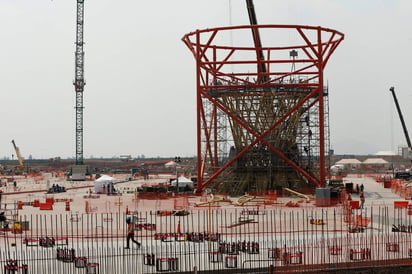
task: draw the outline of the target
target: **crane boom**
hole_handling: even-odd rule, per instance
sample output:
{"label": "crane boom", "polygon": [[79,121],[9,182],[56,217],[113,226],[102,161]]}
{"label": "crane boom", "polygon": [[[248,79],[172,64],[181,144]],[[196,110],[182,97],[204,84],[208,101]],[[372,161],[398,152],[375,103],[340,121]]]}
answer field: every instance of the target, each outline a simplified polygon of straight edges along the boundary
{"label": "crane boom", "polygon": [[21,155],[19,147],[17,147],[14,140],[10,141],[12,142],[14,149],[16,153],[17,158],[19,163],[19,167],[20,171],[23,171],[24,170],[24,166],[23,159]]}
{"label": "crane boom", "polygon": [[[267,74],[266,76],[267,71],[264,61],[265,59],[262,48],[260,36],[258,28],[252,27],[252,33],[255,46],[256,50],[257,50],[258,62],[258,81],[259,83],[263,83],[267,81]],[[252,26],[257,25],[257,20],[253,2],[253,0],[246,0],[246,2],[249,18],[250,23]]]}
{"label": "crane boom", "polygon": [[392,87],[388,90],[390,90],[394,99],[394,100],[397,110],[403,129],[404,133],[407,143],[409,149],[411,149],[412,147],[411,142],[407,128],[405,124],[405,122],[399,105],[396,94],[395,93],[395,89],[396,88]]}

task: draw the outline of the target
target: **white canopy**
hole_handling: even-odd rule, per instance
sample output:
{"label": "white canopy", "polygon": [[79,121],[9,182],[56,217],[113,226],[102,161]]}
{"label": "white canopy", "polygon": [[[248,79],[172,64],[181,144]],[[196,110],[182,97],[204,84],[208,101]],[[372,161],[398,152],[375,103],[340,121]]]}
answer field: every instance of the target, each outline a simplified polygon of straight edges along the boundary
{"label": "white canopy", "polygon": [[[179,176],[181,177],[178,177],[178,184],[179,188],[188,186],[189,188],[193,189],[194,187],[194,183],[189,179],[183,176]],[[171,186],[176,186],[176,180],[172,180],[171,182]]]}
{"label": "white canopy", "polygon": [[166,163],[165,166],[166,167],[174,167],[179,166],[177,165],[179,164],[174,161],[170,161]]}
{"label": "white canopy", "polygon": [[116,179],[110,176],[106,175],[102,175],[102,176],[95,180],[94,183],[94,192],[97,193],[107,193],[110,184],[111,187],[116,181]]}
{"label": "white canopy", "polygon": [[365,160],[364,159],[363,164],[375,165],[384,164],[382,165],[388,164],[388,161],[385,160],[381,158],[369,158]]}
{"label": "white canopy", "polygon": [[337,162],[336,161],[336,165],[358,165],[362,163],[362,162],[357,159],[342,159]]}

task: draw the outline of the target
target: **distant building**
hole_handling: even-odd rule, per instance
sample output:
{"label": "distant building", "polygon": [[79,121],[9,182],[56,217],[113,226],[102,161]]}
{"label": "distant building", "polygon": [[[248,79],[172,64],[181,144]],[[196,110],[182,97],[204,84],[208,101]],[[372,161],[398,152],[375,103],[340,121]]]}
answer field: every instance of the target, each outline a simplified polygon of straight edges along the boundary
{"label": "distant building", "polygon": [[390,167],[390,163],[382,158],[368,158],[362,162],[362,165],[364,169],[381,170],[389,169]]}
{"label": "distant building", "polygon": [[394,156],[399,155],[397,154],[393,151],[379,151],[374,155],[379,156]]}
{"label": "distant building", "polygon": [[335,165],[340,165],[344,166],[344,169],[348,171],[353,170],[359,169],[359,168],[362,163],[362,162],[357,159],[353,158],[349,159],[342,159],[336,162]]}
{"label": "distant building", "polygon": [[410,148],[406,146],[401,146],[398,148],[399,152],[399,156],[400,155],[404,158],[408,159],[412,159],[412,152]]}

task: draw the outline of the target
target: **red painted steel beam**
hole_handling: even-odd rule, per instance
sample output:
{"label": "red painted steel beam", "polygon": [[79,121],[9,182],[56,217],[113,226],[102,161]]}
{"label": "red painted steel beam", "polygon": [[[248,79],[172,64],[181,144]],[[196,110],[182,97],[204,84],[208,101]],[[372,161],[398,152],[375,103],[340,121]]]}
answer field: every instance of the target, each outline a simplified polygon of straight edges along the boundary
{"label": "red painted steel beam", "polygon": [[[198,191],[202,191],[204,187],[212,183],[215,179],[254,145],[259,142],[266,145],[281,158],[315,185],[323,186],[325,174],[325,147],[323,85],[323,70],[331,55],[344,38],[343,34],[335,30],[319,27],[292,25],[256,25],[252,26],[234,26],[200,30],[186,34],[182,39],[196,58],[197,113],[198,177]],[[230,86],[233,89],[249,88],[256,91],[263,88],[269,88],[281,85],[313,90],[308,95],[291,109],[262,134],[255,132],[240,119],[230,112],[219,100],[208,95],[206,91],[213,88],[218,92],[229,88],[229,84],[226,79],[238,80],[240,84]],[[266,135],[306,102],[315,99],[307,108],[317,107],[319,129],[319,179],[313,177],[263,139]],[[301,37],[304,43],[299,45],[275,46],[266,47],[260,46],[241,47],[222,45],[217,45],[214,40],[222,33],[239,30],[252,28],[255,32],[261,29],[291,30]],[[223,111],[227,116],[253,136],[254,140],[222,167],[218,169],[217,138],[217,110]],[[300,64],[300,68],[293,72],[288,71],[276,70],[277,66],[293,62],[286,59],[271,59],[273,51],[300,50],[304,53],[303,59],[293,60],[294,64]],[[246,65],[250,64],[260,65],[264,64],[269,70],[264,74],[271,78],[266,83],[248,81],[246,77],[261,77],[261,71],[254,72],[244,71],[227,72],[227,65]],[[263,60],[255,56],[255,60],[251,59],[233,58],[239,52],[245,51],[256,52],[267,52],[267,59]],[[302,76],[307,77],[306,83],[291,84],[284,81],[293,76],[297,77]],[[213,110],[208,117],[205,113],[207,110],[203,107],[203,100],[209,101]],[[218,79],[223,82],[222,86],[214,86],[209,84],[212,79]],[[213,171],[209,178],[204,182],[205,172]],[[212,169],[207,170],[208,164]]]}

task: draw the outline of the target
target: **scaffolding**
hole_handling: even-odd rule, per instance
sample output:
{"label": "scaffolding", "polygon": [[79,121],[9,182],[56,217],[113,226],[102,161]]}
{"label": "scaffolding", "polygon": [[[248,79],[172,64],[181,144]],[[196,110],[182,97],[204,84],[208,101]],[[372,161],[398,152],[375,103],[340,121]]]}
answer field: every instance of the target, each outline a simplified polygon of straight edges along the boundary
{"label": "scaffolding", "polygon": [[[195,56],[197,77],[197,140],[198,192],[202,192],[206,187],[216,190],[238,195],[251,191],[271,190],[286,187],[295,189],[307,186],[324,186],[325,166],[329,155],[328,100],[328,89],[324,85],[323,70],[330,56],[343,39],[343,34],[337,31],[320,27],[281,25],[253,25],[251,26],[238,26],[199,30],[185,35],[182,39]],[[277,39],[273,46],[255,47],[252,38],[243,33],[250,33],[251,28],[262,35],[262,41],[270,41],[283,37],[296,37],[297,41],[290,46]],[[239,37],[239,45],[235,46],[225,44],[226,38],[231,33],[230,37]]]}

